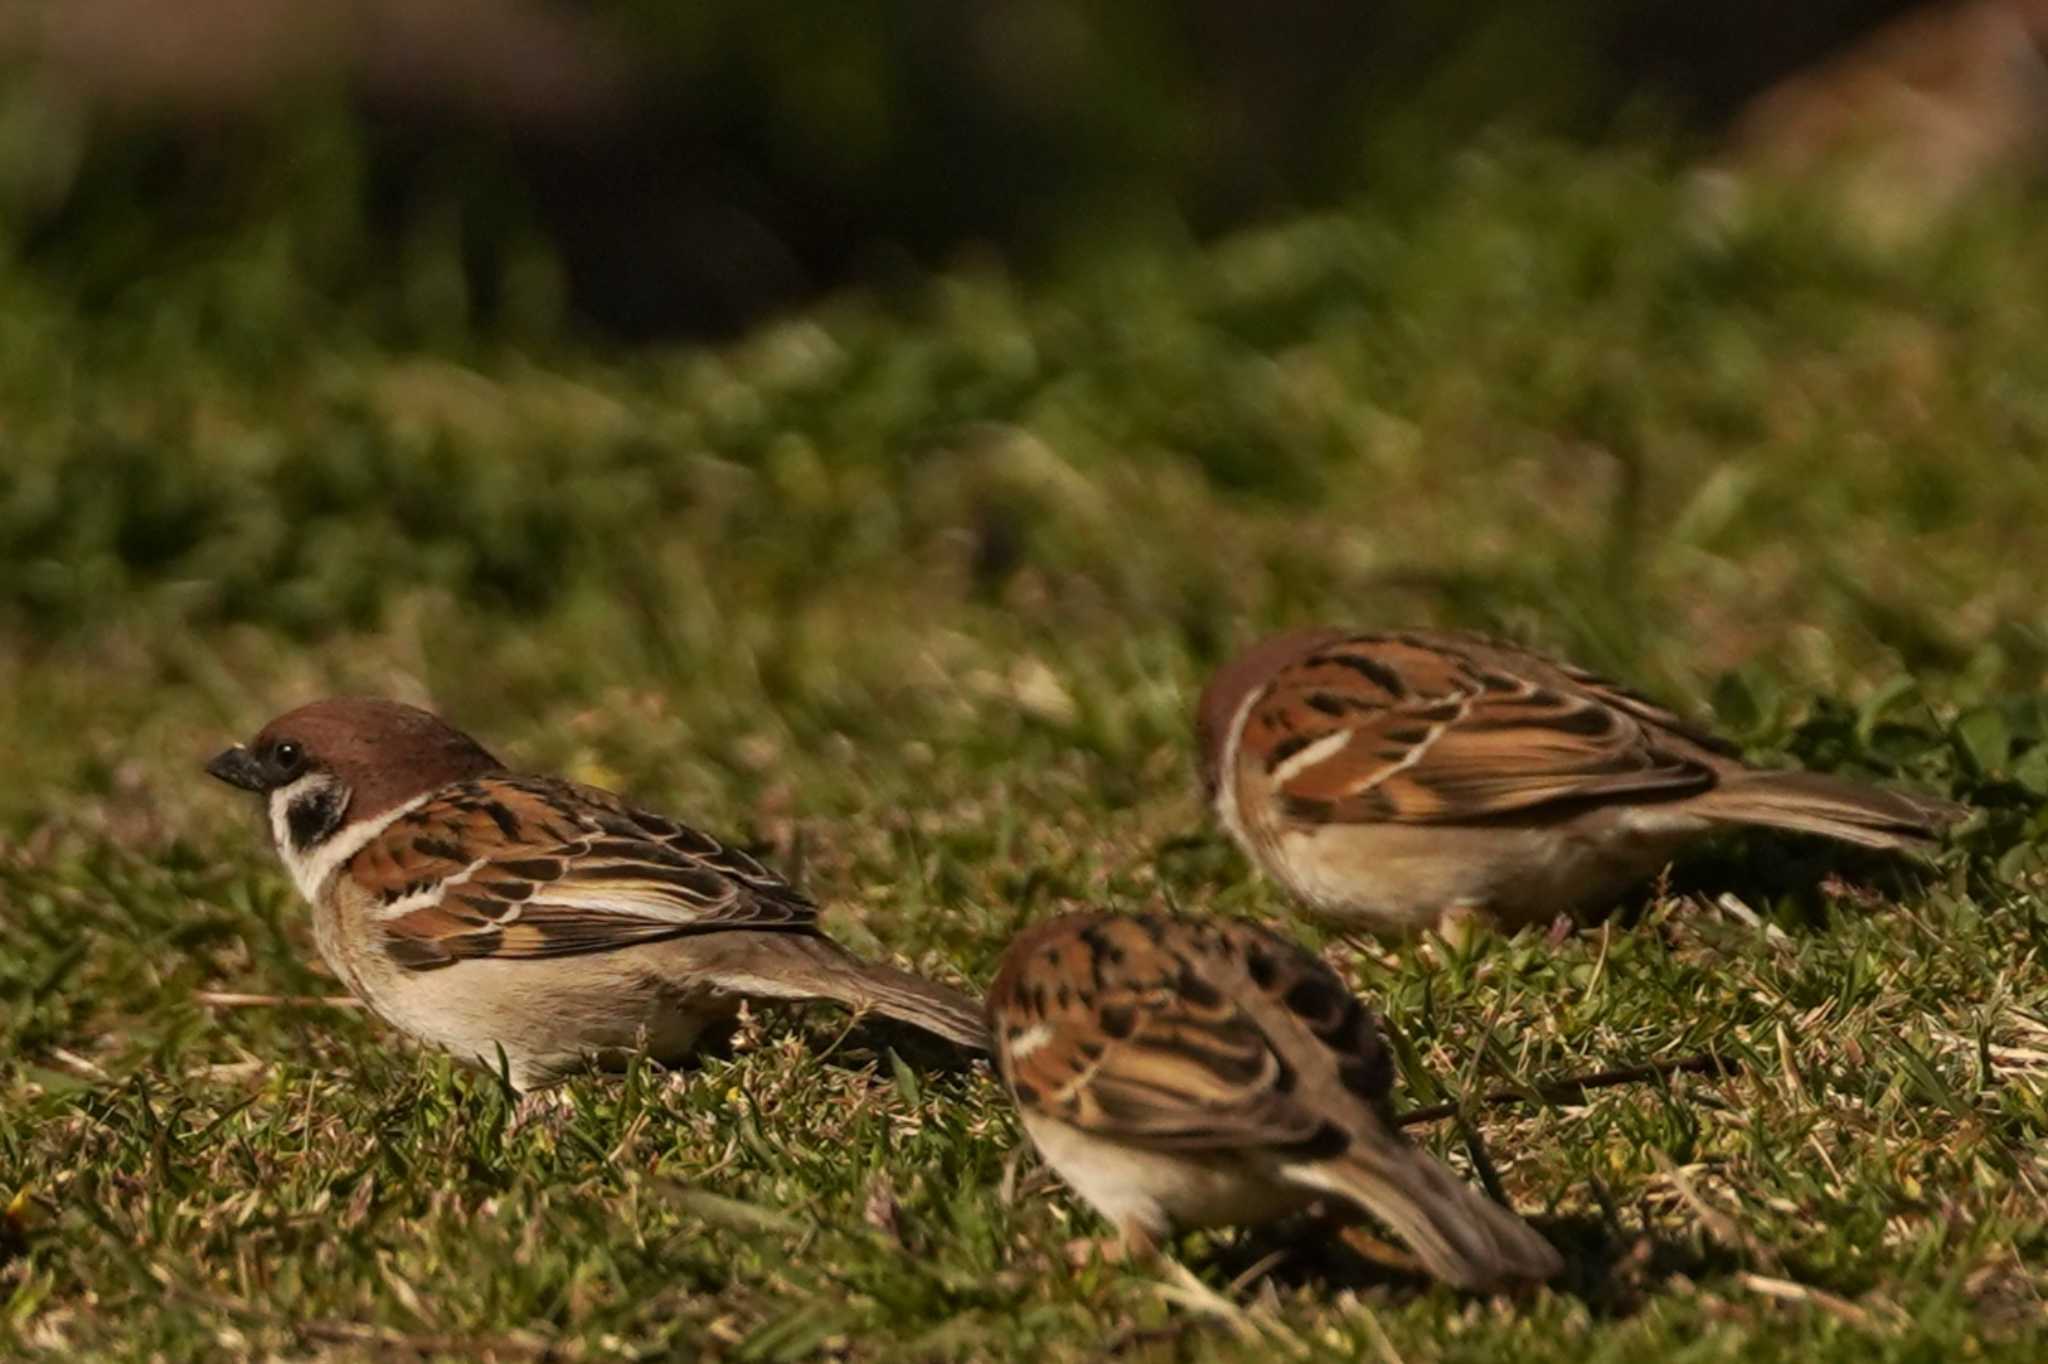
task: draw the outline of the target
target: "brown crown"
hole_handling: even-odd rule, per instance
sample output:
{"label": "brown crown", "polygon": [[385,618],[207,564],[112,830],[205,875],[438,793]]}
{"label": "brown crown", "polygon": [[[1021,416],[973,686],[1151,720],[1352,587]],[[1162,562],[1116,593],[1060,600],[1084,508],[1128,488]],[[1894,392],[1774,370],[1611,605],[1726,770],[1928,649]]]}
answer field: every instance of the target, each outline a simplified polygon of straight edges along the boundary
{"label": "brown crown", "polygon": [[351,790],[350,818],[371,818],[416,796],[451,783],[503,770],[501,763],[473,739],[424,710],[397,702],[367,698],[336,698],[308,703],[273,720],[250,742],[250,751],[260,753],[274,743],[294,742],[304,750],[309,768],[331,772]]}

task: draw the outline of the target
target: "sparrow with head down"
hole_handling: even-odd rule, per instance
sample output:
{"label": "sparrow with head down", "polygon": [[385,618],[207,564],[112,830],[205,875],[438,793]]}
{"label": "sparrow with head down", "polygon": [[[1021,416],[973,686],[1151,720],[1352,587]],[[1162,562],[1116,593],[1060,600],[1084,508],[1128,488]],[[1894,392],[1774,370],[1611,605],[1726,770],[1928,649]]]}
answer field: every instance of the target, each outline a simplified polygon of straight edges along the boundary
{"label": "sparrow with head down", "polygon": [[1598,907],[1660,871],[1684,844],[1720,828],[1754,825],[1817,835],[1882,850],[1927,850],[1963,811],[1951,803],[1815,773],[1751,768],[1732,746],[1633,691],[1523,648],[1463,633],[1305,629],[1262,640],[1218,670],[1198,701],[1196,734],[1204,785],[1219,820],[1258,865],[1332,926],[1398,936],[1434,926],[1448,913],[1510,928]]}
{"label": "sparrow with head down", "polygon": [[1363,1209],[1393,1227],[1434,1275],[1461,1288],[1488,1289],[1551,1278],[1563,1265],[1554,1248],[1512,1211],[1489,1200],[1399,1133],[1388,1109],[1393,1069],[1372,1017],[1327,965],[1300,948],[1249,924],[1076,913],[1029,928],[1007,948],[988,997],[988,1017],[997,1066],[1031,1141],[1060,1177],[1118,1229],[1125,1252],[1148,1253],[1181,1229],[1266,1222],[1326,1199]]}
{"label": "sparrow with head down", "polygon": [[679,822],[634,807],[609,792],[549,777],[511,773],[474,740],[425,711],[386,700],[318,701],[276,718],[251,740],[211,759],[209,774],[264,798],[273,846],[313,912],[317,946],[329,966],[380,1018],[416,1038],[495,1071],[523,1090],[549,1084],[590,1063],[614,1063],[637,1049],[666,1064],[690,1054],[704,1028],[735,1015],[743,1001],[830,1001],[897,1019],[968,1047],[986,1049],[978,1004],[960,991],[850,954],[820,933],[815,904],[753,858]]}

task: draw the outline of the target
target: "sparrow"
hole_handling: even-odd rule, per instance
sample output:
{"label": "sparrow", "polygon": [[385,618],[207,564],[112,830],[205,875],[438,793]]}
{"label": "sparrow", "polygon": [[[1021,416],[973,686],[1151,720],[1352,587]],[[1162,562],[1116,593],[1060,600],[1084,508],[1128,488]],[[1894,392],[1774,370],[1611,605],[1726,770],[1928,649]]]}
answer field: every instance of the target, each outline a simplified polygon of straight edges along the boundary
{"label": "sparrow", "polygon": [[549,1085],[594,1062],[613,1066],[638,1049],[662,1064],[689,1055],[706,1027],[733,1016],[744,1001],[832,1001],[909,1023],[963,1046],[987,1049],[978,1003],[958,990],[850,954],[821,933],[814,903],[747,854],[677,821],[636,808],[610,792],[550,777],[514,774],[473,739],[423,710],[383,700],[332,698],[292,710],[206,764],[211,776],[264,798],[274,848],[312,912],[318,950],[337,976],[385,1022],[431,1045],[497,1072],[522,1091]]}
{"label": "sparrow", "polygon": [[1750,767],[1734,747],[1634,691],[1530,650],[1468,634],[1413,631],[1355,632],[1318,627],[1268,637],[1220,668],[1200,697],[1195,728],[1204,789],[1220,822],[1254,861],[1328,924],[1398,937],[1436,926],[1448,915],[1509,929],[1601,907],[1661,870],[1683,844],[1728,825],[1755,825],[1818,835],[1882,850],[1928,850],[1963,807],[1821,774]]}
{"label": "sparrow", "polygon": [[1356,1206],[1389,1224],[1438,1278],[1475,1291],[1550,1278],[1563,1267],[1556,1250],[1512,1211],[1489,1200],[1402,1136],[1390,1118],[1391,1060],[1370,1013],[1321,959],[1268,932],[1236,921],[1080,913],[1038,924],[1019,935],[1004,953],[987,1001],[996,1066],[1033,1145],[1065,1182],[1118,1229],[1124,1253],[1148,1256],[1178,1230],[1271,1221],[1325,1199]]}

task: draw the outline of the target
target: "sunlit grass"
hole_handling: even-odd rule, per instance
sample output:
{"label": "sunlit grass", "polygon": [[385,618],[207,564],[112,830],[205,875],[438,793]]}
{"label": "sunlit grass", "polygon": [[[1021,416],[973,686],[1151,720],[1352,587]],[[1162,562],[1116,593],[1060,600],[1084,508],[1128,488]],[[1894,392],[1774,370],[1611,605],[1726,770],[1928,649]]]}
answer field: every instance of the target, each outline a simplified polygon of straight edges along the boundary
{"label": "sunlit grass", "polygon": [[[1436,200],[1400,218],[1363,210],[1283,223],[1214,246],[1132,253],[1052,287],[969,269],[904,298],[844,300],[719,350],[404,353],[277,309],[207,329],[82,316],[27,277],[0,281],[7,442],[0,499],[0,1345],[15,1353],[177,1359],[236,1354],[760,1358],[1712,1358],[2033,1357],[2042,1340],[2048,990],[2035,840],[2047,831],[2041,523],[2048,519],[2048,227],[2006,204],[1911,254],[1875,260],[1789,219],[1715,237],[1656,173],[1630,161],[1506,149],[1448,166]],[[1711,1051],[1734,1075],[1604,1091],[1575,1107],[1489,1108],[1423,1137],[1458,1160],[1478,1149],[1572,1261],[1557,1290],[1513,1306],[1469,1302],[1329,1250],[1301,1249],[1235,1284],[1283,1239],[1196,1238],[1183,1254],[1228,1311],[1173,1307],[1156,1273],[1066,1266],[1059,1247],[1096,1224],[1035,1166],[987,1077],[910,1066],[830,1014],[761,1018],[696,1073],[577,1083],[570,1106],[520,1123],[494,1083],[403,1049],[360,1013],[328,1006],[216,1007],[201,992],[325,996],[305,921],[244,807],[197,772],[206,754],[298,699],[364,690],[433,704],[516,762],[601,782],[765,848],[821,898],[845,941],[978,983],[1019,923],[1083,904],[1281,917],[1285,902],[1206,826],[1192,787],[1187,712],[1204,671],[1252,630],[1309,619],[1486,627],[1569,653],[1719,721],[1754,753],[1947,788],[1987,809],[1937,865],[1914,870],[1758,837],[1679,867],[1667,896],[1576,938],[1346,961],[1402,1040],[1412,1102]]]}

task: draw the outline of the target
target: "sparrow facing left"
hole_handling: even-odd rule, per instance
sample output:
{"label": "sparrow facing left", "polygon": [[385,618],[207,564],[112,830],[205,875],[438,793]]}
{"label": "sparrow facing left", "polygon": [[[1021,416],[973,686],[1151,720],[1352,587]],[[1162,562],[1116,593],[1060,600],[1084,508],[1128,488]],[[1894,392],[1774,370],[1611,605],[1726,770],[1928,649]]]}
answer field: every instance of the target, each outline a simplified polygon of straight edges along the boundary
{"label": "sparrow facing left", "polygon": [[1733,747],[1644,697],[1570,664],[1503,642],[1452,632],[1306,629],[1261,640],[1217,671],[1198,702],[1195,726],[1204,786],[1219,820],[1257,864],[1291,890],[1313,916],[1342,928],[1398,936],[1435,926],[1448,914],[1512,928],[1607,905],[1631,886],[1651,878],[1685,845],[1720,828],[1754,825],[1814,834],[1879,850],[1928,850],[1965,810],[1945,800],[1879,788],[1827,774],[1750,768]]}
{"label": "sparrow facing left", "polygon": [[680,823],[634,808],[609,792],[549,777],[512,774],[474,740],[420,709],[383,700],[339,699],[311,703],[271,721],[248,745],[230,747],[206,765],[214,778],[265,797],[274,847],[314,913],[316,943],[329,966],[382,1020],[423,1041],[495,1071],[502,1051],[509,1080],[521,1091],[550,1084],[593,1062],[614,1064],[637,1049],[666,1064],[690,1054],[705,1027],[732,1016],[746,1000],[828,1001],[902,1020],[966,1047],[987,1049],[980,1009],[968,995],[913,974],[855,958],[820,933],[815,904],[754,859]]}
{"label": "sparrow facing left", "polygon": [[1407,1140],[1393,1124],[1388,1101],[1394,1071],[1371,1016],[1329,966],[1297,946],[1249,924],[1076,913],[1029,928],[1007,948],[988,996],[989,1023],[998,1068],[1034,1145],[1065,1181],[1118,1228],[1126,1250],[1144,1254],[1176,1230],[1274,1220],[1331,1196],[1390,1223],[1436,1277],[1473,1290],[1552,1278],[1563,1266],[1555,1249],[1509,1209],[1492,1202]]}

